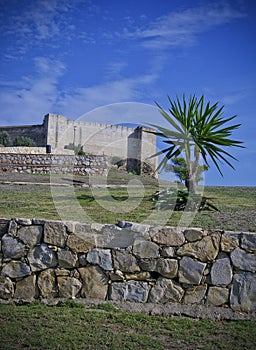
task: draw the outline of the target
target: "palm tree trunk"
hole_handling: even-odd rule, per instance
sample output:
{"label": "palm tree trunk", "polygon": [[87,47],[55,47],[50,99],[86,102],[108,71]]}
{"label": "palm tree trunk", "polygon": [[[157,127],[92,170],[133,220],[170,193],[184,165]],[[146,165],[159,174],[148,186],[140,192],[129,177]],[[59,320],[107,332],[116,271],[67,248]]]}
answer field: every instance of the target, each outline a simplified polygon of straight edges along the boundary
{"label": "palm tree trunk", "polygon": [[194,155],[195,159],[193,163],[190,161],[188,169],[189,169],[188,189],[191,195],[192,194],[196,194],[196,189],[198,168],[199,164],[200,156],[200,152],[199,150],[195,145],[194,150]]}

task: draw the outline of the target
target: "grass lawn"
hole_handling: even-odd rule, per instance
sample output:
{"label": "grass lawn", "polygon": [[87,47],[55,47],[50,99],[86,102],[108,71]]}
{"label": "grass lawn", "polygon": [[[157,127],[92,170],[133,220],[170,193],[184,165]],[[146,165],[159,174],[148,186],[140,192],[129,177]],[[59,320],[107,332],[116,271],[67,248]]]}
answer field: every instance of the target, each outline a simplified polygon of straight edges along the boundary
{"label": "grass lawn", "polygon": [[67,306],[58,306],[50,307],[34,304],[24,306],[0,305],[0,319],[1,323],[0,336],[0,349],[8,350],[25,349],[43,350],[52,349],[72,350],[81,349],[121,349],[134,349],[138,350],[157,349],[231,349],[255,349],[256,340],[255,323],[248,321],[227,321],[195,320],[183,317],[171,316],[172,317],[155,316],[138,313],[130,313],[118,311],[108,304],[102,305],[102,309],[87,309],[73,302],[67,302]]}
{"label": "grass lawn", "polygon": [[[92,190],[88,187],[81,187],[81,183],[88,184],[88,177],[75,177],[75,187],[69,178],[64,176],[58,177],[57,182],[62,182],[63,186],[49,186],[50,176],[34,175],[17,175],[0,176],[0,180],[30,181],[30,184],[0,184],[0,217],[19,217],[74,220],[83,222],[96,221],[94,222],[116,224],[120,220],[158,224],[158,219],[162,212],[153,211],[152,194],[159,189],[157,182],[153,179],[121,174],[108,176],[108,184],[116,187],[107,189],[101,188]],[[256,231],[256,187],[205,187],[204,195],[211,198],[220,211],[216,212],[204,211],[196,214],[193,220],[189,225],[195,227],[201,227],[207,229],[221,229],[239,231]],[[177,226],[184,217],[183,212],[165,212],[168,225]],[[126,184],[131,180],[138,180],[143,182],[143,193],[140,193],[140,187],[136,187],[128,194],[127,189],[120,186]],[[38,181],[42,184],[33,184]],[[55,197],[53,202],[52,191]]]}

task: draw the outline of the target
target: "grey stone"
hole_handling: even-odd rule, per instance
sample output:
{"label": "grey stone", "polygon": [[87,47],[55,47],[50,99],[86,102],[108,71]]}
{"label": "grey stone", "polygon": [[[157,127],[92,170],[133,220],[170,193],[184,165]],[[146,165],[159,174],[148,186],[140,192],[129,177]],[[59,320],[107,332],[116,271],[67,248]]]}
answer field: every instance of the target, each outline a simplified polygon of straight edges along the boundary
{"label": "grey stone", "polygon": [[31,274],[30,267],[26,264],[20,261],[11,261],[3,266],[2,271],[2,275],[7,276],[14,279],[18,279],[29,275]]}
{"label": "grey stone", "polygon": [[178,229],[174,227],[170,227],[166,226],[167,227],[157,227],[151,228],[150,233],[151,236],[153,241],[159,244],[165,245],[168,246],[180,246],[185,243],[185,238],[183,233]]}
{"label": "grey stone", "polygon": [[17,240],[17,239],[7,234],[2,237],[2,250],[4,258],[17,259],[19,259],[25,256],[27,251],[25,245]]}
{"label": "grey stone", "polygon": [[231,289],[230,304],[232,309],[236,311],[249,312],[256,312],[256,275],[250,272],[241,272],[234,275],[233,283]]}
{"label": "grey stone", "polygon": [[256,252],[256,233],[251,233],[247,232],[242,234],[241,243],[241,248],[245,249],[247,252],[252,253]]}
{"label": "grey stone", "polygon": [[15,220],[11,219],[13,220],[10,220],[8,230],[8,234],[12,236],[15,236],[18,228],[18,225]]}
{"label": "grey stone", "polygon": [[203,276],[203,273],[206,267],[206,264],[201,262],[196,261],[189,257],[183,257],[180,262],[179,275],[179,281],[180,283],[193,284],[200,284],[201,280]]}
{"label": "grey stone", "polygon": [[211,270],[211,281],[213,285],[220,286],[226,286],[230,284],[232,280],[233,275],[232,271],[232,267],[230,263],[230,261],[228,257],[222,259],[218,259],[215,263],[213,263]]}
{"label": "grey stone", "polygon": [[239,248],[236,248],[231,254],[231,259],[234,266],[242,270],[254,272],[256,271],[256,253],[252,254],[250,254],[243,250]]}
{"label": "grey stone", "polygon": [[52,267],[57,266],[58,261],[55,252],[49,248],[46,244],[42,244],[39,246],[34,248],[29,251],[28,258],[31,268],[32,271],[38,271],[46,269]]}
{"label": "grey stone", "polygon": [[73,251],[77,253],[84,253],[88,252],[89,249],[96,247],[97,243],[97,239],[94,232],[89,225],[84,224],[84,225],[80,224],[76,224],[75,227],[75,232],[70,234],[68,237],[67,242],[67,246]]}
{"label": "grey stone", "polygon": [[143,235],[128,229],[122,229],[114,225],[105,225],[101,232],[102,233],[97,235],[97,245],[98,247],[107,248],[126,248],[133,245],[134,242],[137,237],[143,236]]}
{"label": "grey stone", "polygon": [[0,276],[0,299],[5,299],[7,300],[13,297],[14,293],[14,287],[13,283],[10,278],[2,276]]}
{"label": "grey stone", "polygon": [[204,298],[207,290],[207,285],[205,284],[203,285],[193,286],[195,287],[191,288],[186,289],[186,291],[184,299],[184,303],[187,304],[200,304]]}
{"label": "grey stone", "polygon": [[98,265],[105,270],[113,270],[113,266],[111,252],[109,249],[90,249],[87,255],[87,260],[89,263]]}
{"label": "grey stone", "polygon": [[228,231],[221,235],[221,250],[224,252],[232,252],[235,248],[239,247],[239,240],[240,234],[230,231]]}
{"label": "grey stone", "polygon": [[64,276],[59,276],[61,277],[57,277],[59,293],[59,297],[62,298],[75,298],[79,292],[82,286],[82,284],[78,279],[74,277]]}
{"label": "grey stone", "polygon": [[157,258],[159,255],[159,246],[156,244],[152,242],[143,240],[136,240],[133,246],[133,251],[134,255],[141,259],[153,258]]}
{"label": "grey stone", "polygon": [[184,232],[184,235],[187,241],[192,242],[196,241],[201,240],[204,234],[203,233],[201,229],[191,228],[190,229],[186,229]]}
{"label": "grey stone", "polygon": [[163,278],[159,278],[156,283],[152,288],[149,294],[148,302],[157,303],[177,302],[181,302],[182,299],[184,295],[184,291],[182,287],[177,283],[169,279]]}
{"label": "grey stone", "polygon": [[112,251],[113,255],[114,265],[115,269],[121,270],[123,272],[128,272],[132,273],[135,272],[139,272],[140,270],[139,265],[138,267],[137,259],[129,252],[126,250],[123,249],[119,250],[114,250]]}
{"label": "grey stone", "polygon": [[35,275],[31,275],[21,280],[16,282],[16,286],[15,291],[14,298],[19,299],[23,299],[27,300],[30,299],[34,299],[36,296],[36,277]]}
{"label": "grey stone", "polygon": [[86,259],[87,258],[87,254],[83,253],[78,255],[79,266],[84,266],[88,265],[88,263]]}
{"label": "grey stone", "polygon": [[42,232],[43,232],[42,226],[34,225],[32,226],[23,227],[19,229],[18,230],[17,237],[27,245],[27,246],[32,247],[36,246],[36,245],[40,244],[42,236]]}
{"label": "grey stone", "polygon": [[181,247],[178,249],[177,254],[181,256],[190,256],[200,260],[203,262],[212,261],[216,258],[219,252],[220,234],[218,233],[214,233],[209,236],[204,237],[199,241],[189,243],[185,244]]}
{"label": "grey stone", "polygon": [[17,218],[15,219],[18,224],[21,225],[26,225],[28,226],[32,224],[32,220],[27,218]]}
{"label": "grey stone", "polygon": [[213,286],[215,287],[210,287],[208,292],[207,299],[207,304],[209,305],[220,306],[227,303],[229,298],[229,289],[221,287],[217,287]]}
{"label": "grey stone", "polygon": [[173,278],[177,276],[178,268],[178,264],[177,260],[173,259],[164,259],[162,258],[157,260],[157,263],[155,271],[157,272],[164,277],[169,278]]}
{"label": "grey stone", "polygon": [[48,269],[41,272],[38,277],[38,281],[37,283],[42,297],[47,298],[53,298],[57,296],[57,291],[56,278],[54,269]]}
{"label": "grey stone", "polygon": [[66,227],[64,223],[62,222],[54,221],[52,222],[45,222],[44,227],[44,242],[53,245],[64,248],[66,244],[66,241],[68,236],[66,232]]}
{"label": "grey stone", "polygon": [[149,287],[147,282],[133,281],[131,280],[127,282],[116,282],[112,283],[111,288],[110,295],[110,299],[114,301],[122,301],[137,302],[141,302],[143,303],[147,301],[148,294],[149,292]]}
{"label": "grey stone", "polygon": [[161,256],[163,257],[172,258],[170,257],[175,257],[175,251],[173,247],[163,247],[160,252]]}
{"label": "grey stone", "polygon": [[157,263],[157,259],[142,259],[138,261],[139,265],[139,266],[142,270],[152,272],[156,270]]}
{"label": "grey stone", "polygon": [[64,268],[71,268],[76,266],[78,259],[77,254],[65,249],[59,248],[57,254],[59,267]]}
{"label": "grey stone", "polygon": [[79,268],[79,272],[81,276],[83,283],[81,294],[82,297],[96,299],[105,300],[107,295],[108,287],[108,278],[104,271],[98,266],[89,266],[87,267]]}
{"label": "grey stone", "polygon": [[151,272],[149,272],[143,271],[145,272],[131,273],[125,274],[125,279],[126,281],[130,280],[143,281],[152,281],[152,277],[150,273]]}

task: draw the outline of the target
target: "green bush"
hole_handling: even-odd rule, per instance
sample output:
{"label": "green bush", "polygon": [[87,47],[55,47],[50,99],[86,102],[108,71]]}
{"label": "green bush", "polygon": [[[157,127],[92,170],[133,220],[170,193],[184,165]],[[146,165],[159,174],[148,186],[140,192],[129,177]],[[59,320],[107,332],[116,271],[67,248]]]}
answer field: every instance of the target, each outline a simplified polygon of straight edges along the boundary
{"label": "green bush", "polygon": [[20,146],[31,147],[35,147],[36,145],[36,144],[33,139],[29,138],[30,137],[18,136],[20,137],[16,137],[13,142],[13,146]]}
{"label": "green bush", "polygon": [[8,133],[9,132],[4,131],[2,132],[0,132],[0,145],[3,145],[5,147],[11,146],[11,142],[10,137]]}

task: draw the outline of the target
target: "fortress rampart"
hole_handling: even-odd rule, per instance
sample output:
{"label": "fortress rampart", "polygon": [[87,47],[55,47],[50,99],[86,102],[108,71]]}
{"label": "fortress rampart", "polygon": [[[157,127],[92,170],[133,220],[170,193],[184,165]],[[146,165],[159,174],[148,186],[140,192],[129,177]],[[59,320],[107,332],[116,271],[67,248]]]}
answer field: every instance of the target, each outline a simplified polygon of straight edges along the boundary
{"label": "fortress rampart", "polygon": [[12,141],[18,136],[23,136],[32,138],[38,147],[43,147],[50,146],[51,153],[56,154],[66,154],[68,146],[82,146],[85,153],[100,156],[117,157],[127,161],[127,169],[141,174],[142,164],[145,163],[153,170],[157,168],[157,158],[148,158],[156,152],[156,138],[153,134],[142,132],[146,129],[140,126],[133,128],[123,126],[81,121],[79,120],[68,120],[65,116],[53,114],[48,114],[44,118],[43,125],[17,126],[8,126],[0,127],[0,132],[7,131]]}

